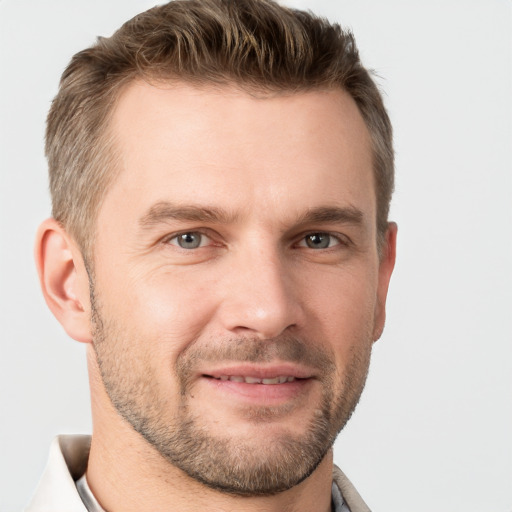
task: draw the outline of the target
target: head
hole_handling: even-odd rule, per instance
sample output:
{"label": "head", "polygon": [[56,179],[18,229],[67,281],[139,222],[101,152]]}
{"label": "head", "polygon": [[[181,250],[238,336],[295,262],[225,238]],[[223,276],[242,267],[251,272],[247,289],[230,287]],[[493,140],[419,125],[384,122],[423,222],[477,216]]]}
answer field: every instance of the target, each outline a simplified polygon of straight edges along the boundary
{"label": "head", "polygon": [[97,214],[103,198],[120,168],[109,127],[115,106],[124,88],[135,80],[178,82],[215,86],[231,84],[256,94],[273,94],[325,89],[341,89],[348,93],[356,103],[370,134],[377,208],[378,237],[380,245],[387,229],[389,206],[394,184],[394,164],[391,125],[378,88],[361,63],[353,34],[310,13],[286,8],[270,0],[177,0],[146,11],[126,23],[110,38],[99,38],[95,45],[76,54],[62,76],[59,90],[48,116],[46,144],[54,218],[59,221],[76,240],[86,257],[90,257],[97,224]]}
{"label": "head", "polygon": [[92,344],[92,389],[101,389],[97,402],[116,411],[107,423],[121,421],[168,465],[216,490],[243,496],[272,494],[291,488],[311,475],[323,460],[357,404],[367,373],[372,345],[383,330],[388,282],[394,265],[395,228],[386,221],[394,178],[391,128],[377,88],[359,60],[352,35],[308,13],[289,10],[267,0],[192,0],[171,2],[135,17],[111,37],[76,55],[65,72],[48,120],[47,148],[55,223],[41,231],[38,248],[40,273],[48,304],[72,337]]}

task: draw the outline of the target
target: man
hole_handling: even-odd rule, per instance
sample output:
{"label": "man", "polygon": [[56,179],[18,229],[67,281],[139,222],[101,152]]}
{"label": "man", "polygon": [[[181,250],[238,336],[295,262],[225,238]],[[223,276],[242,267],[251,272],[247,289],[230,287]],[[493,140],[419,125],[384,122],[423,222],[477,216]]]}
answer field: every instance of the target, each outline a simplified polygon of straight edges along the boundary
{"label": "man", "polygon": [[395,260],[396,226],[387,219],[393,184],[393,155],[390,124],[378,90],[360,62],[352,35],[308,13],[289,10],[268,0],[184,0],[157,7],[127,22],[116,34],[75,55],[65,72],[48,118],[47,145],[54,216],[41,225],[36,240],[36,259],[43,292],[49,307],[71,337],[87,344],[93,423],[93,438],[61,436],[53,445],[48,466],[28,511],[236,510],[341,511],[357,512],[369,509],[332,460],[332,443],[353,412],[364,386],[372,345],[384,328],[387,289]]}

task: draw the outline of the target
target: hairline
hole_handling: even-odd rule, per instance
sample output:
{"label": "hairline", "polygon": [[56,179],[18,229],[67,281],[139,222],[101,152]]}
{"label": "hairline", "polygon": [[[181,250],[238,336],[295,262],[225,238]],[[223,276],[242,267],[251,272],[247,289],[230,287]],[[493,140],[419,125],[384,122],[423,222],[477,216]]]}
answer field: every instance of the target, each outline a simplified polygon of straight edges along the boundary
{"label": "hairline", "polygon": [[[146,71],[127,76],[112,89],[114,99],[107,109],[104,121],[98,128],[99,158],[91,165],[103,165],[105,169],[101,182],[104,186],[93,202],[86,224],[75,228],[79,233],[70,232],[81,250],[83,257],[93,270],[94,266],[94,253],[93,248],[98,229],[98,218],[101,207],[106,196],[122,170],[121,162],[122,157],[116,134],[113,129],[113,120],[120,101],[127,89],[138,83],[145,83],[153,87],[181,85],[188,85],[200,90],[212,89],[220,92],[228,90],[245,93],[255,98],[264,100],[275,97],[292,96],[299,93],[340,91],[349,96],[356,106],[368,133],[371,153],[373,191],[376,207],[375,217],[376,227],[377,247],[380,258],[385,237],[385,231],[382,227],[382,219],[379,219],[379,198],[377,178],[377,165],[378,151],[376,138],[363,113],[358,102],[346,87],[336,82],[302,85],[290,87],[268,84],[256,83],[237,79],[228,75],[220,79],[212,79],[201,76],[184,76],[173,73],[166,76],[161,73],[154,73]],[[385,226],[389,225],[388,218]]]}

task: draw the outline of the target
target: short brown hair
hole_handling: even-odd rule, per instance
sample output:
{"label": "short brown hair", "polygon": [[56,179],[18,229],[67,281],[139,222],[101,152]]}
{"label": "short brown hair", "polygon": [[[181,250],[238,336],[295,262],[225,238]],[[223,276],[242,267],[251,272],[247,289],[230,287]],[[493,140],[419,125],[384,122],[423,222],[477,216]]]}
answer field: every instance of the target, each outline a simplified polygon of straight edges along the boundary
{"label": "short brown hair", "polygon": [[281,6],[271,0],[175,0],[142,13],[127,22],[110,38],[98,38],[95,45],[76,54],[62,75],[59,92],[53,102],[48,116],[46,144],[54,218],[63,224],[76,240],[85,255],[89,255],[98,210],[107,189],[115,174],[112,155],[113,146],[107,134],[110,115],[123,87],[137,78],[150,79],[179,80],[197,84],[232,84],[253,90],[294,92],[322,88],[343,88],[355,101],[371,134],[377,204],[377,224],[380,241],[386,231],[388,214],[394,180],[394,164],[391,125],[378,88],[360,61],[353,34],[310,13]]}

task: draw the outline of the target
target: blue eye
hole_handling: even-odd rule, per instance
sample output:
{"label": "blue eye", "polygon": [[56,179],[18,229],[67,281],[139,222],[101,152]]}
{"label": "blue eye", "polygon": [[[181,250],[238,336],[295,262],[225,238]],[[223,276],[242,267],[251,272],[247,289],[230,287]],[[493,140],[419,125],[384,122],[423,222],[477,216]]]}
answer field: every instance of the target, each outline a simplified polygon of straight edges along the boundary
{"label": "blue eye", "polygon": [[202,246],[206,243],[207,237],[202,234],[198,232],[186,232],[175,236],[171,239],[169,241],[172,245],[176,245],[184,249],[194,249],[198,248]]}
{"label": "blue eye", "polygon": [[305,236],[304,241],[305,245],[310,248],[315,249],[325,249],[339,244],[339,240],[335,237],[327,233],[320,233],[312,233]]}

